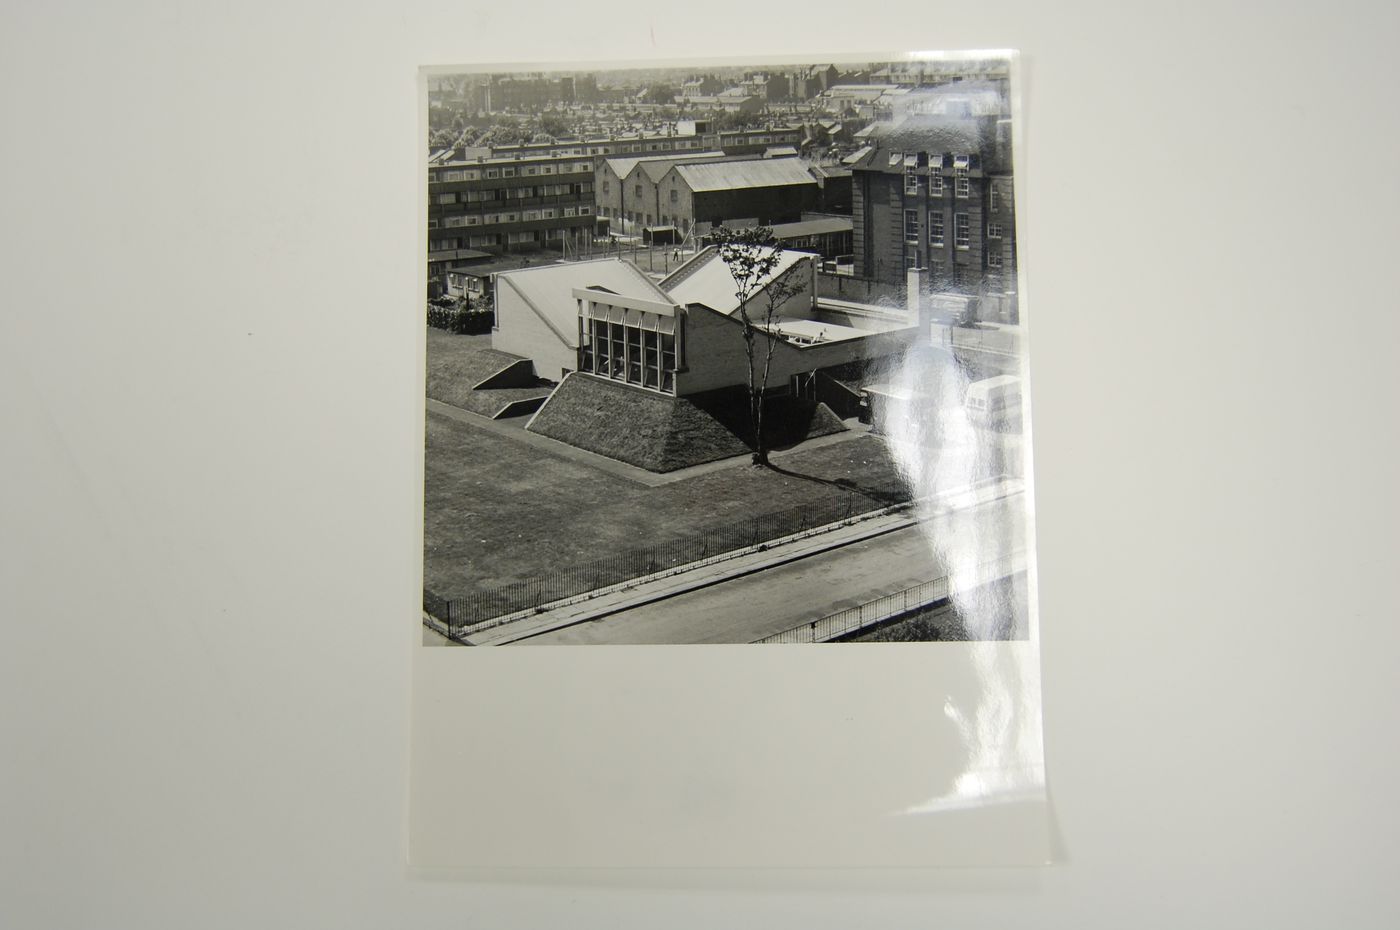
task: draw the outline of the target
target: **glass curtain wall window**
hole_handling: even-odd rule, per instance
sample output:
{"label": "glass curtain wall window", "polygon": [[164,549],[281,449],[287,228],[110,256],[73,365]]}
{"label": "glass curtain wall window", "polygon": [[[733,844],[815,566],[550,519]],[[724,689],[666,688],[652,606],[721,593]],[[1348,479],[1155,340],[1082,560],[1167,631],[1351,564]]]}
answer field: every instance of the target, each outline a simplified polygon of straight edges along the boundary
{"label": "glass curtain wall window", "polygon": [[660,332],[651,328],[593,318],[586,321],[583,331],[583,343],[580,347],[579,360],[580,369],[603,377],[668,393],[675,392],[674,372],[676,365],[675,337],[672,333]]}

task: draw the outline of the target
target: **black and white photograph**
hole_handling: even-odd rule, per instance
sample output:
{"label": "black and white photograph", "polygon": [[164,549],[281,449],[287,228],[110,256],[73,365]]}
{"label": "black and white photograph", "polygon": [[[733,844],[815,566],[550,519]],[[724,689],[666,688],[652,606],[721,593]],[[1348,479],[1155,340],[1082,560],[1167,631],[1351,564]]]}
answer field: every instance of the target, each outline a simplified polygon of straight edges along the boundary
{"label": "black and white photograph", "polygon": [[920,54],[877,60],[770,63],[721,60],[688,65],[424,68],[425,364],[423,645],[902,643],[1031,639],[1033,609],[1027,326],[1017,249],[1014,56],[1007,53]]}
{"label": "black and white photograph", "polygon": [[440,3],[9,3],[0,14],[4,105],[4,311],[0,313],[0,930],[330,928],[337,930],[833,930],[934,927],[961,930],[1392,930],[1400,925],[1400,747],[1400,587],[1388,582],[1400,524],[1400,322],[1396,249],[1400,3],[1039,3]]}

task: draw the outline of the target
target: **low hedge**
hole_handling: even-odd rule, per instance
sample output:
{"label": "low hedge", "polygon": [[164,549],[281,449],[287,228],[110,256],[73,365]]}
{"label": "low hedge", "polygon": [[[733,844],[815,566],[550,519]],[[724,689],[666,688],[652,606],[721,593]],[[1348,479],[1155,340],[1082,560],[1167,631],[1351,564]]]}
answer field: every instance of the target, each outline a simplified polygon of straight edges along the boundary
{"label": "low hedge", "polygon": [[492,311],[484,309],[476,309],[462,310],[434,305],[430,303],[427,307],[427,325],[459,334],[481,334],[490,332],[494,322],[494,315]]}

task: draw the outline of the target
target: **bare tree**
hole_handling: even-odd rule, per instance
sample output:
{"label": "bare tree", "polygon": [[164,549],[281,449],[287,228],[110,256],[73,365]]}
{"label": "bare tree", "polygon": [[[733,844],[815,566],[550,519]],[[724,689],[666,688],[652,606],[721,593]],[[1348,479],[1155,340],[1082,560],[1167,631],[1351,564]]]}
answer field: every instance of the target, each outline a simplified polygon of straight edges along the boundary
{"label": "bare tree", "polygon": [[[726,264],[737,286],[738,311],[747,359],[750,422],[753,430],[754,451],[752,460],[755,465],[768,466],[768,452],[763,433],[763,400],[776,347],[782,337],[779,316],[782,307],[803,289],[795,273],[799,265],[793,264],[780,272],[783,250],[776,244],[769,226],[735,230],[719,226],[712,233],[718,245],[721,260]],[[757,308],[750,306],[752,298],[761,293]]]}

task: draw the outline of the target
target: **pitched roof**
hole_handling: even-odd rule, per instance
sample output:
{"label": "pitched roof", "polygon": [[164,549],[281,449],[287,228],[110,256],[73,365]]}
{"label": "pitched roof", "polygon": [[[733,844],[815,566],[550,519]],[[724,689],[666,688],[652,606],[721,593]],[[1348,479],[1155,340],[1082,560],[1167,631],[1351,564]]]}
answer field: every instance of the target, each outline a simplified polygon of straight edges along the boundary
{"label": "pitched roof", "polygon": [[704,191],[755,188],[817,183],[797,158],[776,158],[735,161],[707,164],[677,164],[674,169],[692,191]]}
{"label": "pitched roof", "polygon": [[[670,300],[681,305],[702,304],[726,315],[732,314],[738,310],[737,285],[728,267],[721,258],[717,247],[709,246],[662,281],[660,287],[667,292]],[[782,249],[775,271],[754,290],[755,295],[770,281],[804,258],[812,258],[812,253]]]}
{"label": "pitched roof", "polygon": [[730,157],[719,151],[714,152],[707,152],[675,157],[667,159],[649,160],[641,162],[641,169],[652,183],[658,181],[674,164],[689,163]]}
{"label": "pitched roof", "polygon": [[771,227],[774,237],[779,239],[792,238],[800,236],[845,232],[853,231],[853,218],[832,216],[830,217],[817,217],[787,224],[778,224]]}
{"label": "pitched roof", "polygon": [[657,300],[669,300],[668,295],[634,265],[617,258],[608,258],[591,261],[572,262],[535,266],[501,273],[500,277],[507,277],[513,286],[539,308],[563,300],[573,303],[572,292],[575,288],[600,287],[618,294]]}
{"label": "pitched roof", "polygon": [[[477,262],[450,268],[450,272],[476,277],[486,278],[499,273],[521,270],[531,267],[526,259],[518,257],[506,257],[495,261]],[[548,267],[542,263],[539,267]]]}
{"label": "pitched roof", "polygon": [[623,179],[629,176],[638,165],[642,165],[649,175],[658,177],[675,164],[679,162],[694,159],[704,160],[710,158],[723,157],[724,152],[698,152],[686,154],[671,153],[656,155],[606,158],[604,161],[618,178]]}
{"label": "pitched roof", "polygon": [[922,116],[913,116],[895,125],[879,136],[881,148],[893,151],[910,151],[947,152],[965,154],[979,151],[983,144],[983,130],[979,120],[959,117]]}

